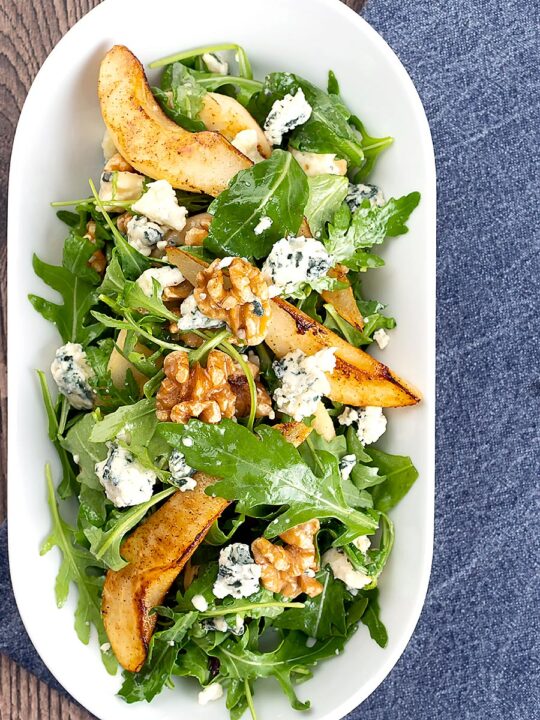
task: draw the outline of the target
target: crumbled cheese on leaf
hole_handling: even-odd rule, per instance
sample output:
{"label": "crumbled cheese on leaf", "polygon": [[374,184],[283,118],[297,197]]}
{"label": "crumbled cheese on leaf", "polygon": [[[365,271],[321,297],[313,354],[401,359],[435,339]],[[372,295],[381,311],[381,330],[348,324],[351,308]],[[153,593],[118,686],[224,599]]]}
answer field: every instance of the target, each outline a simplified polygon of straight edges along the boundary
{"label": "crumbled cheese on leaf", "polygon": [[229,595],[236,599],[249,597],[258,591],[261,572],[261,567],[255,563],[247,544],[239,543],[233,543],[221,549],[219,559],[218,575],[213,587],[213,593],[218,598],[223,598]]}
{"label": "crumbled cheese on leaf", "polygon": [[332,373],[335,367],[335,348],[328,348],[309,356],[299,349],[294,350],[286,355],[280,360],[273,363],[273,368],[280,383],[280,387],[275,390],[273,396],[277,406],[280,411],[291,416],[294,420],[298,421],[315,413],[319,402],[323,396],[328,395],[330,391],[330,382],[324,373]]}
{"label": "crumbled cheese on leaf", "polygon": [[371,545],[371,541],[369,537],[365,535],[363,535],[353,539],[352,543],[357,549],[365,555],[369,549]]}
{"label": "crumbled cheese on leaf", "polygon": [[354,423],[358,424],[356,431],[359,439],[364,445],[367,445],[376,442],[386,430],[387,420],[380,407],[367,406],[363,408],[357,408],[347,407],[338,417],[339,424],[349,426]]}
{"label": "crumbled cheese on leaf", "polygon": [[208,603],[204,597],[204,596],[200,594],[195,594],[192,599],[192,604],[197,611],[201,612],[205,612],[208,608]]}
{"label": "crumbled cheese on leaf", "polygon": [[114,442],[107,443],[108,451],[107,457],[95,466],[95,472],[101,484],[104,488],[107,498],[117,507],[125,507],[137,505],[147,501],[151,498],[157,477],[155,473],[141,465],[127,449]]}
{"label": "crumbled cheese on leaf", "polygon": [[312,108],[305,97],[302,89],[298,89],[295,95],[289,94],[285,95],[283,99],[275,101],[266,119],[264,126],[265,133],[269,141],[273,145],[281,145],[283,139],[283,135],[308,121],[312,113]]}
{"label": "crumbled cheese on leaf", "polygon": [[348,589],[355,590],[361,589],[371,583],[372,579],[367,575],[361,571],[355,570],[348,558],[343,552],[335,548],[331,548],[322,555],[321,562],[321,566],[329,565],[335,578],[345,583]]}
{"label": "crumbled cheese on leaf", "polygon": [[346,480],[350,475],[357,462],[355,454],[349,454],[342,457],[339,462],[339,468],[342,479]]}
{"label": "crumbled cheese on leaf", "polygon": [[390,337],[382,327],[373,334],[373,338],[376,342],[380,349],[383,350],[387,347],[390,341]]}
{"label": "crumbled cheese on leaf", "polygon": [[222,75],[227,75],[229,70],[228,62],[222,58],[219,54],[215,53],[204,53],[202,57],[203,61],[207,67],[209,72]]}
{"label": "crumbled cheese on leaf", "polygon": [[263,264],[262,273],[270,284],[269,292],[271,296],[282,295],[286,296],[292,294],[299,289],[302,284],[315,280],[326,275],[332,266],[332,259],[321,242],[312,238],[307,238],[303,236],[295,237],[290,236],[282,239],[274,244],[270,253]]}
{"label": "crumbled cheese on leaf", "polygon": [[220,683],[215,682],[206,687],[200,692],[198,694],[198,703],[203,706],[207,705],[209,702],[214,701],[220,699],[223,695],[223,689]]}
{"label": "crumbled cheese on leaf", "polygon": [[192,476],[196,473],[195,469],[188,465],[186,461],[183,453],[176,449],[173,449],[169,458],[169,470],[171,474],[171,479],[174,485],[179,488],[182,492],[192,490],[197,486],[197,482]]}
{"label": "crumbled cheese on leaf", "polygon": [[260,235],[264,232],[271,227],[273,222],[271,218],[267,216],[260,217],[258,224],[254,227],[254,235]]}
{"label": "crumbled cheese on leaf", "polygon": [[156,223],[180,231],[185,227],[188,212],[186,208],[178,205],[178,201],[174,190],[168,181],[164,180],[158,180],[148,185],[146,191],[138,201],[132,205],[132,210],[137,213],[145,216]]}
{"label": "crumbled cheese on leaf", "polygon": [[244,129],[236,134],[236,136],[231,140],[231,144],[254,163],[258,163],[266,159],[259,153],[258,138],[257,130],[251,129]]}
{"label": "crumbled cheese on leaf", "polygon": [[330,154],[325,154],[300,151],[290,147],[290,151],[304,171],[306,175],[311,177],[328,174],[344,176],[347,172],[347,164],[346,160],[336,160],[336,153]]}
{"label": "crumbled cheese on leaf", "polygon": [[356,184],[350,183],[348,193],[345,199],[352,213],[367,199],[372,207],[385,205],[385,198],[383,192],[378,186],[367,184]]}
{"label": "crumbled cheese on leaf", "polygon": [[153,278],[157,281],[160,287],[159,295],[161,295],[164,288],[177,286],[184,281],[184,277],[178,268],[165,266],[158,268],[150,268],[143,272],[136,282],[147,297],[153,297]]}
{"label": "crumbled cheese on leaf", "polygon": [[81,345],[77,343],[67,343],[56,350],[54,359],[51,365],[51,373],[60,393],[66,397],[73,408],[81,410],[89,410],[93,408],[94,398],[94,393],[89,384],[89,380],[94,374],[87,361],[87,357]]}
{"label": "crumbled cheese on leaf", "polygon": [[144,177],[136,173],[125,171],[105,171],[101,174],[100,181],[99,199],[105,203],[104,210],[115,210],[115,205],[107,205],[107,201],[118,201],[127,202],[139,199],[143,193],[144,181]]}

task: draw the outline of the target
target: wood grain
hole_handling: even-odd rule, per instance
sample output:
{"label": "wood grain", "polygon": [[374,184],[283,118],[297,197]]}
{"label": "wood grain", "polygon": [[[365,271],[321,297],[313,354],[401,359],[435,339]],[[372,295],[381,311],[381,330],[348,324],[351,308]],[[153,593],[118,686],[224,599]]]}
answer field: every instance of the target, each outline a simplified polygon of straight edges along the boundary
{"label": "wood grain", "polygon": [[[32,81],[47,56],[58,41],[72,25],[97,4],[100,0],[40,0],[36,3],[29,0],[0,0],[0,270],[0,462],[0,522],[6,515],[7,403],[6,348],[6,246],[7,192],[9,161],[14,133],[21,108]],[[72,701],[59,694],[5,657],[0,655],[0,720],[91,720],[92,716]],[[362,8],[366,0],[344,0],[345,4],[357,11]]]}

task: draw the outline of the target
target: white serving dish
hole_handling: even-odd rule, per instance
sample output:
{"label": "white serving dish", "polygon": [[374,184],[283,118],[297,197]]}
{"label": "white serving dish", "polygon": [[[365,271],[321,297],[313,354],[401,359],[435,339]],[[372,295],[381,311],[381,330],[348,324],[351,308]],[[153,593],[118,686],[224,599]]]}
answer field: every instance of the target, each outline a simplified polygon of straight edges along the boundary
{"label": "white serving dish", "polygon": [[[384,251],[387,267],[371,274],[365,287],[388,304],[399,325],[381,359],[422,389],[425,401],[416,408],[390,411],[390,426],[381,446],[396,453],[412,455],[421,476],[407,497],[392,513],[397,533],[396,547],[380,584],[382,613],[390,638],[387,649],[378,648],[362,625],[342,655],[316,668],[314,679],[299,687],[299,696],[312,699],[311,720],[337,720],[363,701],[385,678],[402,653],[418,621],[428,584],[433,544],[434,467],[435,281],[435,164],[429,128],[420,100],[403,66],[381,37],[360,17],[336,0],[203,0],[191,4],[175,0],[105,0],[69,31],[50,55],[33,84],[21,116],[13,148],[9,201],[9,546],[12,578],[19,610],[34,645],[56,678],[84,707],[103,720],[172,720],[181,717],[221,720],[229,716],[222,701],[203,707],[198,706],[195,682],[184,681],[149,704],[128,705],[115,696],[120,677],[109,677],[102,666],[95,638],[88,649],[78,641],[73,628],[74,592],[63,610],[56,608],[53,589],[59,560],[56,550],[41,559],[37,549],[50,528],[43,469],[48,460],[58,469],[53,448],[47,439],[45,414],[41,402],[34,368],[47,368],[59,341],[55,329],[34,311],[27,300],[27,293],[50,294],[31,270],[32,252],[49,262],[59,263],[65,231],[48,204],[52,200],[88,195],[87,175],[97,178],[101,165],[100,141],[103,129],[96,94],[97,71],[102,55],[115,43],[124,43],[145,63],[175,51],[213,42],[235,41],[247,48],[257,78],[272,70],[291,70],[324,87],[328,68],[335,70],[346,101],[374,134],[395,136],[396,142],[380,161],[375,176],[389,197],[420,189],[423,200],[411,219],[409,235],[389,241]],[[299,717],[273,682],[259,683],[255,700],[261,720]]]}

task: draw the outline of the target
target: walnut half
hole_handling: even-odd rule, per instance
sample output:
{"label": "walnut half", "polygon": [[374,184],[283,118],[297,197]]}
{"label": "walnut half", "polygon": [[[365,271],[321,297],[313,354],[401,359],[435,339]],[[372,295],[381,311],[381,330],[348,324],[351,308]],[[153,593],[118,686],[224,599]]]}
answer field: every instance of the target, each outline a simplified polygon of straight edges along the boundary
{"label": "walnut half", "polygon": [[314,519],[292,528],[281,534],[280,538],[286,543],[282,546],[272,543],[262,537],[255,540],[252,544],[252,550],[256,563],[261,566],[261,584],[268,590],[292,599],[304,592],[312,598],[322,593],[323,586],[314,576],[319,567],[316,557],[314,538],[320,527],[319,519]]}

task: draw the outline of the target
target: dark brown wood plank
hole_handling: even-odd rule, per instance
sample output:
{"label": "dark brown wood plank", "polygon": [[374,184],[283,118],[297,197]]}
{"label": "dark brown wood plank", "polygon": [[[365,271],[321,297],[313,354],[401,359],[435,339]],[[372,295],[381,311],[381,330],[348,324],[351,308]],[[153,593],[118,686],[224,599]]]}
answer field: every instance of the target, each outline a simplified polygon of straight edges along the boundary
{"label": "dark brown wood plank", "polygon": [[[6,247],[7,193],[9,162],[13,138],[20,111],[33,78],[54,46],[66,31],[89,10],[98,4],[100,0],[41,0],[37,3],[26,0],[0,0],[0,258],[0,501],[0,522],[6,515],[7,419],[6,334]],[[91,720],[91,715],[54,691],[5,657],[0,656],[0,720]],[[358,11],[362,8],[366,0],[344,0],[345,4]]]}

